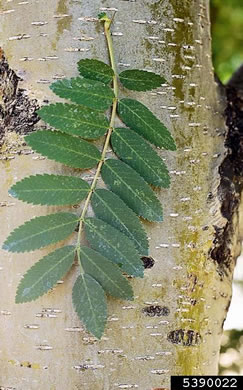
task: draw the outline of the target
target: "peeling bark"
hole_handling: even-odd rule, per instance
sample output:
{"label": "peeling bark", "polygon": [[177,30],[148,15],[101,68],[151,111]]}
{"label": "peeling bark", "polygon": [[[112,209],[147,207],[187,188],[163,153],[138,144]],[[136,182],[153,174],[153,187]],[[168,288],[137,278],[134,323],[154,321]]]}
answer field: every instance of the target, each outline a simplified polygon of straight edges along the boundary
{"label": "peeling bark", "polygon": [[220,180],[220,184],[218,188],[218,196],[221,202],[221,212],[223,216],[227,221],[226,225],[222,228],[215,227],[215,232],[214,247],[211,252],[211,256],[218,264],[218,271],[223,275],[240,254],[242,235],[240,231],[242,230],[239,211],[242,200],[243,182],[243,90],[243,86],[242,82],[243,76],[243,67],[239,67],[241,68],[234,74],[226,87],[221,86],[221,93],[224,93],[226,101],[225,118],[227,129],[225,136],[225,145],[227,149],[226,155],[219,168]]}
{"label": "peeling bark", "polygon": [[0,146],[4,141],[5,135],[14,131],[17,134],[25,134],[33,130],[34,126],[39,121],[36,111],[39,107],[36,99],[29,99],[24,89],[18,87],[19,81],[21,80],[9,66],[2,49],[0,47]]}
{"label": "peeling bark", "polygon": [[[109,324],[100,342],[86,333],[73,310],[71,302],[71,288],[78,272],[77,266],[52,291],[35,302],[22,305],[14,305],[15,291],[21,277],[29,267],[48,251],[44,250],[28,254],[16,254],[1,253],[0,268],[1,303],[0,308],[0,389],[61,390],[169,389],[170,375],[180,374],[207,375],[216,374],[222,327],[231,297],[232,274],[239,247],[241,225],[239,211],[241,206],[242,186],[240,167],[242,160],[241,96],[234,81],[227,86],[227,107],[214,80],[211,59],[209,5],[207,0],[142,0],[82,0],[21,1],[0,2],[2,44],[8,64],[1,53],[1,97],[7,85],[11,86],[8,100],[1,99],[1,128],[5,133],[2,147],[0,208],[2,225],[1,242],[18,225],[35,216],[58,211],[58,207],[32,207],[9,197],[7,190],[16,181],[28,175],[45,172],[70,174],[70,169],[44,159],[30,151],[23,143],[22,133],[32,130],[37,118],[34,107],[54,98],[48,86],[53,80],[77,75],[76,63],[80,58],[91,57],[107,60],[107,52],[102,31],[97,21],[97,13],[104,10],[110,12],[117,10],[113,28],[115,51],[119,69],[136,68],[153,70],[165,76],[169,83],[156,92],[143,94],[133,93],[134,97],[143,102],[166,124],[176,138],[177,153],[160,152],[170,169],[172,184],[170,189],[159,191],[158,196],[164,205],[165,221],[161,224],[145,223],[150,239],[150,256],[144,259],[145,279],[132,281],[136,298],[133,303],[109,299]],[[21,109],[23,126],[19,121],[18,96],[25,99]],[[88,179],[94,172],[86,171],[81,175]]]}

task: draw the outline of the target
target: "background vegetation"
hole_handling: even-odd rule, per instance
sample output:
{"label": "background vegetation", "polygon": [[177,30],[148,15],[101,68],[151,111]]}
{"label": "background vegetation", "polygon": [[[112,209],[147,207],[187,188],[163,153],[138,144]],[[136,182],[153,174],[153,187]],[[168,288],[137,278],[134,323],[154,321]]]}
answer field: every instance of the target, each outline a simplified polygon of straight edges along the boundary
{"label": "background vegetation", "polygon": [[225,83],[228,81],[232,74],[243,62],[243,0],[211,0],[211,12],[212,34],[213,39],[212,43],[213,49],[213,60],[216,72],[221,81]]}
{"label": "background vegetation", "polygon": [[220,359],[219,366],[219,375],[243,375],[243,330],[232,329],[224,332],[222,340]]}

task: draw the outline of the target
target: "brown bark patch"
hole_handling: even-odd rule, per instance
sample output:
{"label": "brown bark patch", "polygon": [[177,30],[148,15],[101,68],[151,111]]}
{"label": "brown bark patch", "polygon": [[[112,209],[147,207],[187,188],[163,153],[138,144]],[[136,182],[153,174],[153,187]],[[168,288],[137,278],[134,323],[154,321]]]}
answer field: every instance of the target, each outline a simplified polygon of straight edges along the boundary
{"label": "brown bark patch", "polygon": [[147,307],[142,310],[144,314],[150,317],[155,317],[168,316],[170,312],[170,311],[168,307],[164,307],[157,305],[152,305]]}
{"label": "brown bark patch", "polygon": [[215,232],[214,247],[211,252],[211,257],[219,264],[218,271],[222,277],[227,271],[227,270],[235,260],[236,255],[232,256],[232,251],[233,239],[236,229],[233,216],[238,214],[238,211],[243,189],[243,100],[243,65],[236,73],[225,88],[227,104],[225,111],[225,118],[228,131],[225,138],[225,145],[227,149],[227,154],[219,168],[219,173],[221,178],[218,190],[218,197],[221,203],[221,212],[223,216],[228,221],[224,227],[214,226]]}
{"label": "brown bark patch", "polygon": [[143,261],[144,267],[145,269],[149,269],[153,267],[155,263],[154,259],[151,257],[146,256],[142,256],[141,259]]}
{"label": "brown bark patch", "polygon": [[10,67],[2,49],[0,47],[0,145],[1,145],[7,132],[12,132],[14,131],[19,134],[25,134],[33,130],[34,125],[40,120],[36,112],[39,107],[36,99],[30,99],[27,94],[27,91],[17,86],[21,80],[14,71]]}
{"label": "brown bark patch", "polygon": [[174,344],[185,346],[194,346],[199,344],[201,340],[201,337],[199,333],[192,330],[178,329],[170,332],[169,333],[167,336],[168,341],[169,341]]}

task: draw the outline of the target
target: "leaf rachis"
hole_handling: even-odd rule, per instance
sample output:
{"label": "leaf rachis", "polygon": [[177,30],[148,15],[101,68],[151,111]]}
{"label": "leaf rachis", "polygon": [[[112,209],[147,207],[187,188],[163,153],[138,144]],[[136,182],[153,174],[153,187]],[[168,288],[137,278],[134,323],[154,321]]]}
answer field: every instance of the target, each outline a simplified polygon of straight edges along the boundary
{"label": "leaf rachis", "polygon": [[115,62],[114,55],[113,47],[110,30],[111,22],[110,19],[105,21],[104,26],[106,39],[107,41],[112,68],[114,73],[113,78],[113,86],[114,96],[109,127],[105,140],[100,160],[98,164],[96,172],[90,188],[89,193],[86,199],[80,218],[80,222],[78,234],[77,245],[77,250],[79,262],[82,271],[83,269],[80,259],[80,253],[79,251],[84,218],[94,190],[96,186],[106,155],[109,145],[111,136],[114,126],[117,108],[118,100],[118,81]]}

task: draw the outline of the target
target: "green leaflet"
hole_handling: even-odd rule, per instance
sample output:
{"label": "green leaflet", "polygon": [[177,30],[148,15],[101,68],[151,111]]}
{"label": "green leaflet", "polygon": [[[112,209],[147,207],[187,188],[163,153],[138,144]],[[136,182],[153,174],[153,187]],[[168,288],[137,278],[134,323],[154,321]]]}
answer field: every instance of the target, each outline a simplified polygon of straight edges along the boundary
{"label": "green leaflet", "polygon": [[164,78],[159,75],[152,72],[134,69],[135,70],[126,70],[122,72],[119,74],[119,78],[124,87],[131,90],[140,91],[146,91],[154,89],[159,87],[161,84],[167,82]]}
{"label": "green leaflet", "polygon": [[53,127],[64,132],[72,135],[76,135],[86,139],[96,139],[104,135],[108,129],[109,125],[108,121],[104,114],[100,112],[95,111],[87,107],[70,104],[57,103],[55,104],[51,104],[42,108],[38,111],[38,115],[46,122]]}
{"label": "green leaflet", "polygon": [[86,78],[89,79],[99,81],[104,83],[107,84],[112,80],[114,73],[111,67],[103,62],[95,59],[83,59],[78,62],[78,69],[81,75]]}
{"label": "green leaflet", "polygon": [[170,179],[168,171],[166,166],[163,161],[146,141],[140,136],[136,133],[130,129],[124,128],[116,128],[113,133],[111,139],[112,146],[115,153],[125,162],[135,170],[150,184],[161,187],[168,188],[170,184]]}
{"label": "green leaflet", "polygon": [[81,274],[77,279],[75,283],[73,288],[72,299],[74,307],[80,319],[86,327],[86,329],[99,339],[100,339],[104,331],[107,319],[107,306],[105,294],[103,289],[97,281],[87,274]]}
{"label": "green leaflet", "polygon": [[73,136],[55,131],[47,130],[41,130],[32,133],[26,136],[25,139],[27,143],[32,149],[46,157],[50,159],[64,164],[76,168],[85,169],[94,167],[100,159],[101,155],[97,148],[92,144],[88,142]]}
{"label": "green leaflet", "polygon": [[59,80],[54,83],[50,86],[51,90],[57,95],[63,98],[70,99],[72,102],[80,104],[96,110],[103,111],[107,110],[112,104],[114,96],[112,89],[108,86],[98,81],[90,80],[80,77],[75,78]]}
{"label": "green leaflet", "polygon": [[104,222],[96,218],[87,218],[84,220],[85,226],[85,231],[87,239],[94,250],[96,250],[108,259],[120,265],[121,269],[127,273],[127,274],[139,277],[143,277],[143,265],[141,261],[137,251],[134,246],[132,241],[128,239],[129,238],[116,229]]}
{"label": "green leaflet", "polygon": [[42,216],[34,218],[26,222],[22,225],[17,228],[10,234],[6,240],[3,245],[3,249],[7,250],[11,252],[23,252],[35,250],[57,242],[62,240],[69,236],[75,229],[77,225],[78,221],[77,216],[71,213],[60,212],[60,213],[51,214],[46,216]]}
{"label": "green leaflet", "polygon": [[44,257],[27,271],[23,278],[18,286],[16,297],[15,299],[16,303],[22,303],[31,301],[36,299],[44,294],[54,286],[68,271],[71,267],[74,260],[75,252],[75,246],[65,246],[54,251]]}
{"label": "green leaflet", "polygon": [[140,255],[148,255],[148,242],[147,238],[146,233],[139,219],[135,213],[115,194],[110,191],[103,189],[96,189],[91,199],[91,204],[94,212],[97,217],[105,222],[106,222],[122,232],[133,242]]}
{"label": "green leaflet", "polygon": [[161,222],[163,218],[162,208],[153,191],[141,176],[126,164],[118,160],[110,159],[103,164],[101,174],[104,181],[111,189],[114,192],[134,211],[140,216],[150,221]]}
{"label": "green leaflet", "polygon": [[94,279],[98,281],[104,290],[109,294],[115,297],[123,299],[132,300],[133,298],[133,292],[131,287],[128,281],[122,274],[118,266],[105,258],[101,254],[86,246],[82,246],[80,249],[80,255],[82,266],[85,272],[91,275]]}
{"label": "green leaflet", "polygon": [[158,147],[162,147],[169,150],[176,150],[176,146],[174,141],[169,131],[149,109],[141,103],[135,100],[126,98],[119,101],[118,108],[118,112],[120,117],[125,124],[132,129]]}
{"label": "green leaflet", "polygon": [[85,198],[89,191],[90,187],[87,182],[77,177],[45,174],[43,175],[38,174],[36,175],[27,177],[13,185],[9,191],[9,194],[23,201],[37,205],[65,205],[76,204]]}

